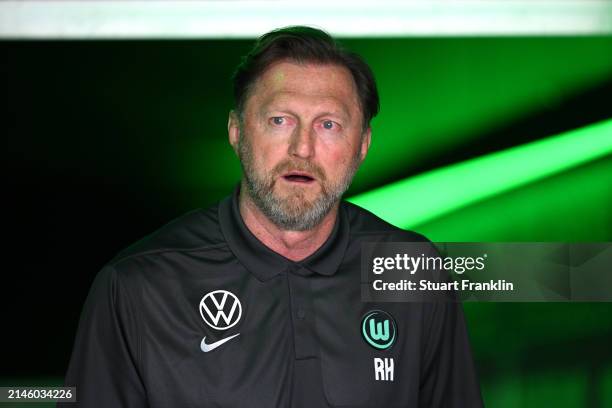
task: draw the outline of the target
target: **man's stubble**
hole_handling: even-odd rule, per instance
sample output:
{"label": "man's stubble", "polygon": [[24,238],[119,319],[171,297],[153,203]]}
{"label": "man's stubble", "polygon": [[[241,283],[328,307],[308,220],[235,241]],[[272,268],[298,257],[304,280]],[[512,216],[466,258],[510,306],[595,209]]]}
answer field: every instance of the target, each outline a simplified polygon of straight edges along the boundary
{"label": "man's stubble", "polygon": [[[351,162],[342,178],[336,183],[329,181],[323,169],[309,160],[288,158],[280,162],[267,174],[261,174],[254,162],[253,149],[248,137],[241,127],[238,148],[238,152],[243,172],[243,178],[248,194],[261,212],[281,230],[302,231],[309,230],[317,226],[332,209],[348,188],[361,162],[358,152],[351,158]],[[321,190],[317,198],[307,201],[304,189],[309,187],[294,186],[293,193],[281,198],[275,193],[274,188],[278,176],[290,170],[308,172],[314,176],[320,184]]]}

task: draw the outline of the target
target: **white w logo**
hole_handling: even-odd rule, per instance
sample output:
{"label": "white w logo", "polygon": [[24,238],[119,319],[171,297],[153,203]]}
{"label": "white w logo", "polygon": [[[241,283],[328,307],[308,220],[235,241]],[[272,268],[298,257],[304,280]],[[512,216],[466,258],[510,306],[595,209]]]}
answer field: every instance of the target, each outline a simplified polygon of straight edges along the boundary
{"label": "white w logo", "polygon": [[[205,295],[200,302],[200,313],[205,322],[214,329],[221,330],[226,330],[237,324],[241,318],[242,310],[241,304],[237,297],[231,292],[223,290],[216,290]],[[210,300],[216,309],[212,311],[205,301]],[[226,308],[226,304],[228,301],[232,303],[228,313],[225,312]]]}

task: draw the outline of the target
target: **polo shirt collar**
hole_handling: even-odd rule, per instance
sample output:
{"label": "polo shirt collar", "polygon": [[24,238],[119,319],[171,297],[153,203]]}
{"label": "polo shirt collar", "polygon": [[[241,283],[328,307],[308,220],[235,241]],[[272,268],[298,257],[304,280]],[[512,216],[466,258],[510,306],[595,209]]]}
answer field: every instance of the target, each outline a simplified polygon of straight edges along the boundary
{"label": "polo shirt collar", "polygon": [[232,194],[220,202],[218,211],[221,230],[231,250],[241,263],[260,280],[264,281],[272,278],[290,268],[298,274],[307,275],[315,273],[328,276],[335,274],[343,260],[349,239],[349,225],[345,209],[341,202],[332,232],[324,244],[308,257],[298,262],[293,261],[275,252],[266,246],[257,238],[251,232],[244,223],[239,210],[238,198],[240,185],[238,185]]}

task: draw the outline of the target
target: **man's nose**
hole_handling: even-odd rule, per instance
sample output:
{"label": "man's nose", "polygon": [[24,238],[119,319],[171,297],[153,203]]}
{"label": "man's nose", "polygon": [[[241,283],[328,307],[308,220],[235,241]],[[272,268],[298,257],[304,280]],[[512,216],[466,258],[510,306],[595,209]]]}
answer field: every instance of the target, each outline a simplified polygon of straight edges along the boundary
{"label": "man's nose", "polygon": [[310,158],[314,155],[314,151],[315,135],[312,129],[306,126],[297,126],[292,134],[289,149],[289,155],[296,156],[302,158]]}

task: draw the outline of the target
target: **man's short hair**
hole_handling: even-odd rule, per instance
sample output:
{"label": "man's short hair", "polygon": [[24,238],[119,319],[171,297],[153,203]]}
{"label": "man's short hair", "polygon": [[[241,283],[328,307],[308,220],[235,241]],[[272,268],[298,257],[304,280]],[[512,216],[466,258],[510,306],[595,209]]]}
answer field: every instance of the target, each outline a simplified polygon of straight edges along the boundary
{"label": "man's short hair", "polygon": [[363,131],[369,127],[371,119],[376,116],[379,110],[379,98],[374,76],[369,66],[360,56],[344,49],[325,31],[306,26],[290,26],[266,33],[257,40],[253,48],[247,55],[243,57],[233,76],[235,108],[240,117],[242,117],[244,106],[257,79],[274,63],[284,60],[289,60],[301,64],[308,63],[331,64],[342,66],[348,69],[352,75],[356,87],[363,116]]}

